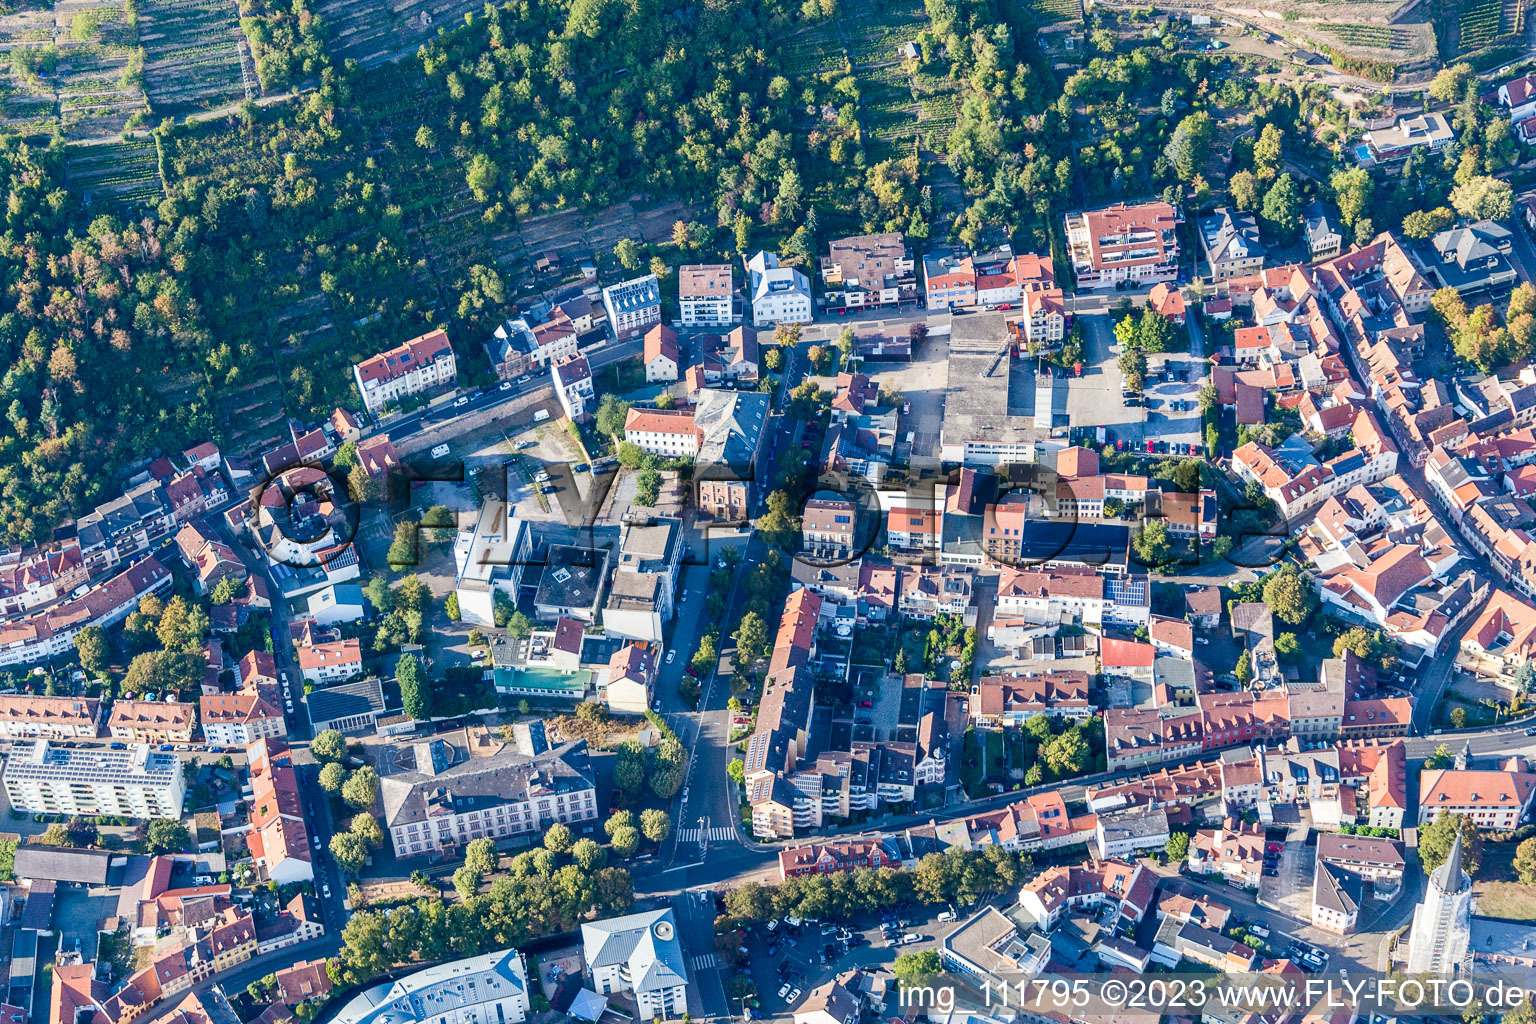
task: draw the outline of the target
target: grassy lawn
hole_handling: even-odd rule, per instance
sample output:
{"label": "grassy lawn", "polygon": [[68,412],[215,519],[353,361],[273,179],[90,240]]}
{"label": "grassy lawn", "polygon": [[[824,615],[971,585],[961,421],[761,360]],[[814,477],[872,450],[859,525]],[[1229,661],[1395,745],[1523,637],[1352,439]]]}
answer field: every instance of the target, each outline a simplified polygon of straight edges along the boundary
{"label": "grassy lawn", "polygon": [[975,799],[985,792],[982,782],[982,774],[981,753],[975,730],[968,728],[964,735],[961,771],[961,783],[968,796]]}
{"label": "grassy lawn", "polygon": [[1001,732],[996,730],[989,730],[986,734],[986,778],[991,779],[1001,779],[1004,774],[1004,752],[1005,748],[1004,739]]}
{"label": "grassy lawn", "polygon": [[1518,882],[1498,881],[1478,885],[1478,913],[1487,917],[1515,920],[1536,921],[1536,887],[1528,886]]}

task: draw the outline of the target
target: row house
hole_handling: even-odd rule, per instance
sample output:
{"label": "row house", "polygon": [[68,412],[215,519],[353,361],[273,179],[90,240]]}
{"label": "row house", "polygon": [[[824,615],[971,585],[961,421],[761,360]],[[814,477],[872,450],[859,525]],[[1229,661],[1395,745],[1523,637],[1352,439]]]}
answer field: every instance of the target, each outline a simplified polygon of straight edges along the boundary
{"label": "row house", "polygon": [[78,596],[33,612],[23,618],[0,622],[0,667],[33,663],[73,651],[75,635],[88,626],[109,627],[123,620],[138,607],[139,600],[147,594],[169,592],[173,583],[172,574],[153,556],[141,560],[101,583],[94,585]]}
{"label": "row house", "polygon": [[247,746],[251,790],[249,828],[244,837],[253,858],[267,880],[281,885],[314,881],[312,844],[303,813],[300,781],[286,743],[277,738],[262,738]]}
{"label": "row house", "polygon": [[45,548],[7,551],[0,555],[0,617],[8,617],[26,613],[54,602],[89,582],[89,574],[78,540],[71,540]]}
{"label": "row house", "polygon": [[1109,770],[1150,766],[1165,762],[1182,760],[1199,754],[1203,748],[1203,721],[1199,708],[1108,709],[1105,713],[1106,752]]}
{"label": "row house", "polygon": [[494,330],[485,347],[491,364],[501,380],[512,380],[555,363],[575,358],[580,353],[580,336],[591,327],[592,310],[591,301],[582,296],[580,309],[573,308],[570,302],[551,307],[548,318],[541,322],[533,321],[526,315],[508,319]]}
{"label": "row house", "polygon": [[13,740],[96,738],[101,716],[101,701],[96,698],[23,695],[13,693],[0,696],[0,737]]}
{"label": "row house", "polygon": [[671,383],[678,381],[682,364],[676,334],[672,329],[660,323],[649,329],[644,336],[642,357],[647,383]]}
{"label": "row house", "polygon": [[285,717],[281,708],[269,702],[256,692],[249,691],[232,694],[205,695],[200,698],[200,717],[205,739],[210,745],[244,747],[266,737],[283,737],[287,734]]}
{"label": "row house", "polygon": [[230,578],[243,581],[249,578],[249,570],[236,551],[203,524],[188,523],[177,532],[175,541],[184,561],[196,574],[195,586],[199,595],[208,595],[223,579]]}
{"label": "row house", "polygon": [[158,744],[167,742],[178,743],[191,743],[197,722],[197,705],[190,702],[134,700],[118,700],[114,704],[107,724],[109,735],[116,739],[132,743]]}
{"label": "row house", "polygon": [[840,873],[861,869],[902,868],[904,864],[900,850],[891,839],[884,837],[872,837],[821,844],[815,843],[783,850],[779,854],[778,861],[781,882],[791,877]]}
{"label": "row house", "polygon": [[1087,673],[1073,669],[1041,673],[983,676],[973,688],[969,719],[975,725],[986,728],[1017,728],[1036,715],[1072,720],[1084,720],[1092,717],[1096,709],[1089,699],[1090,681]]}
{"label": "row house", "polygon": [[1357,484],[1374,483],[1396,473],[1398,452],[1392,442],[1379,432],[1370,434],[1370,443],[1360,443],[1360,435],[1375,422],[1370,413],[1362,409],[1355,421],[1355,438],[1359,446],[1321,464],[1313,460],[1303,461],[1259,443],[1250,441],[1235,452],[1232,461],[1234,472],[1244,481],[1258,483],[1286,519],[1290,519],[1313,509],[1334,495],[1345,492]]}
{"label": "row house", "polygon": [[455,355],[445,330],[439,329],[407,341],[395,348],[371,357],[353,366],[354,379],[367,411],[376,417],[388,407],[399,403],[403,399],[438,388],[450,388],[456,384],[457,372]]}

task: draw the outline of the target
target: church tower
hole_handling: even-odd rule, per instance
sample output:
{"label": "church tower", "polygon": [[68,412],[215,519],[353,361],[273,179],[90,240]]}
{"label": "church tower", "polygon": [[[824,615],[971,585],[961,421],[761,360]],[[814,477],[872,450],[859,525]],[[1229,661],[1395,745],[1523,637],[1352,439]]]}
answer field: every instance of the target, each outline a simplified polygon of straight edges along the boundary
{"label": "church tower", "polygon": [[1458,971],[1469,947],[1472,891],[1470,877],[1462,867],[1462,837],[1458,830],[1451,852],[1446,861],[1430,875],[1425,899],[1416,910],[1410,935],[1407,971],[1412,974],[1450,975]]}

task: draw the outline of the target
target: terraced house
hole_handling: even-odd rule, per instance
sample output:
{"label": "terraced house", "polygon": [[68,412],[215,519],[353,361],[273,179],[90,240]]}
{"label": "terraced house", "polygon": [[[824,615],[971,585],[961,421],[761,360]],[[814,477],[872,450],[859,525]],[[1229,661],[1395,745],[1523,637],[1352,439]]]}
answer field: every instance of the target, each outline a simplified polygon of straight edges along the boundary
{"label": "terraced house", "polygon": [[376,416],[383,410],[405,398],[424,393],[433,389],[451,387],[458,379],[455,355],[445,331],[438,329],[353,365],[354,379],[367,411]]}

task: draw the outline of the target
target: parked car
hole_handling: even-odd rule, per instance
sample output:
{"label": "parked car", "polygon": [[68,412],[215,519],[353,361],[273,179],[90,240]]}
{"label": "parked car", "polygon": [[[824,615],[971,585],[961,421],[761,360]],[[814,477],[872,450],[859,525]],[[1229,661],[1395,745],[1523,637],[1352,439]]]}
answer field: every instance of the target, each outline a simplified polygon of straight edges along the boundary
{"label": "parked car", "polygon": [[521,384],[529,382],[532,378],[531,375],[523,375],[517,379],[517,383]]}
{"label": "parked car", "polygon": [[453,406],[456,408],[464,406],[468,404],[471,399],[467,396],[461,396],[454,400]]}
{"label": "parked car", "polygon": [[513,381],[502,381],[498,387],[498,390],[504,392],[510,390],[513,386]]}
{"label": "parked car", "polygon": [[666,665],[674,662],[676,657],[676,650],[674,649],[668,651],[665,660]]}

